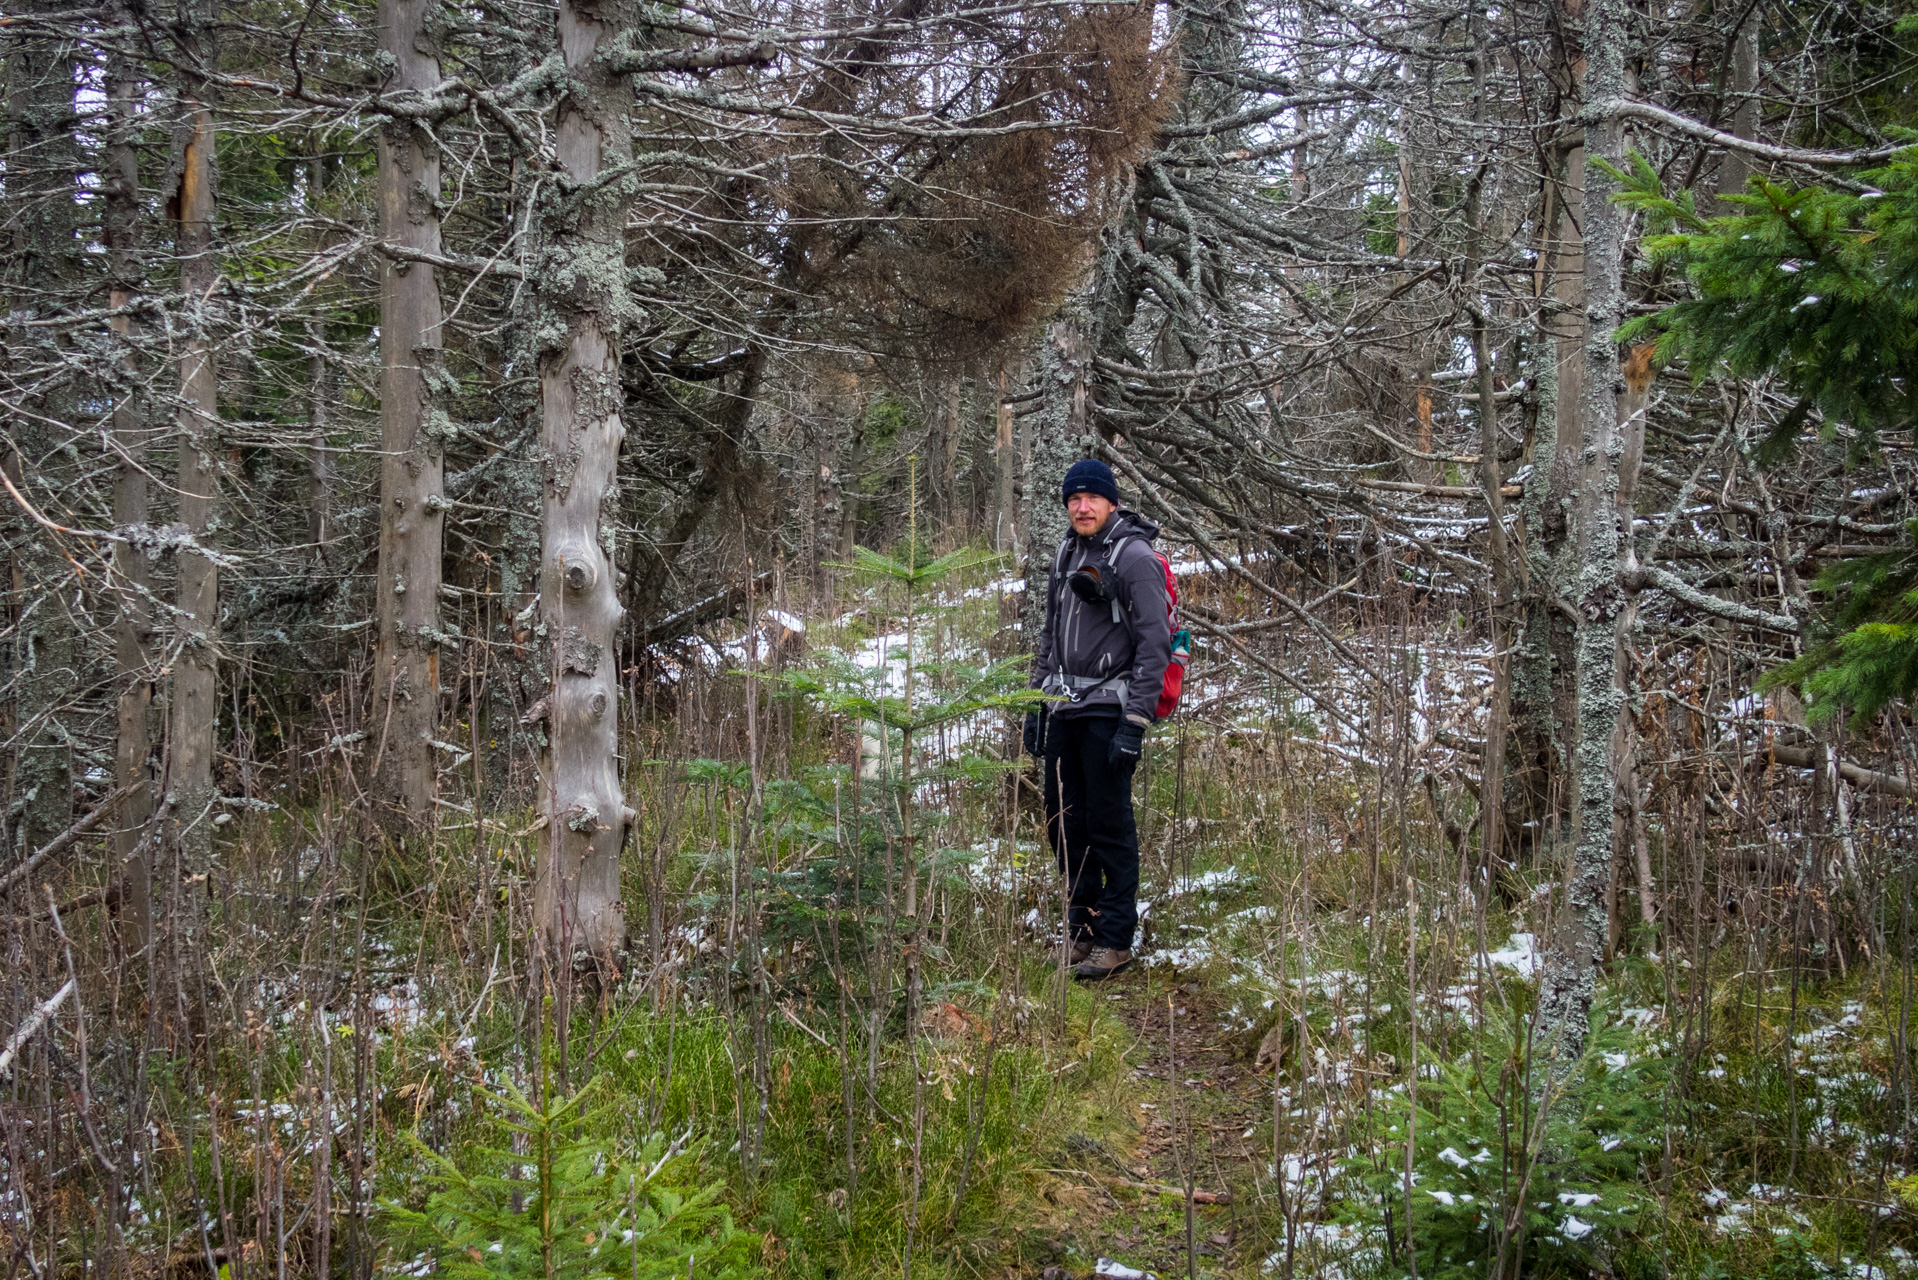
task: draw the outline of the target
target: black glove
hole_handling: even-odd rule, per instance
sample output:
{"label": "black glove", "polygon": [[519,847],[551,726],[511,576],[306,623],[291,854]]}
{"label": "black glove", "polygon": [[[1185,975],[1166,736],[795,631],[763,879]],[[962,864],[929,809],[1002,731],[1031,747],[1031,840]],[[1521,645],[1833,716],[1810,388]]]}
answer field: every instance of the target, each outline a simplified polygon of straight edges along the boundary
{"label": "black glove", "polygon": [[1141,756],[1145,727],[1129,719],[1121,722],[1109,746],[1108,759],[1110,764],[1136,763]]}
{"label": "black glove", "polygon": [[1023,742],[1026,753],[1036,758],[1043,756],[1043,722],[1039,710],[1033,710],[1026,713],[1023,728]]}

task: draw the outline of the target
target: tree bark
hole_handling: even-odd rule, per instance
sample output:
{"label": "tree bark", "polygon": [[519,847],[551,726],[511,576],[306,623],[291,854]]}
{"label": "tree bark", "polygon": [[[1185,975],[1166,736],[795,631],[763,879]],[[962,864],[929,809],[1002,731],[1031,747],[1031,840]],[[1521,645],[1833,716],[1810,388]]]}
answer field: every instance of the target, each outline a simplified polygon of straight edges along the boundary
{"label": "tree bark", "polygon": [[[1630,705],[1634,674],[1632,660],[1636,627],[1638,593],[1626,592],[1619,605],[1614,644],[1615,681],[1620,703],[1612,743],[1615,824],[1614,849],[1619,857],[1631,850],[1642,923],[1650,925],[1656,917],[1645,832],[1646,821],[1637,762],[1638,733]],[[1617,560],[1621,582],[1635,581],[1639,565],[1633,533],[1636,511],[1636,489],[1644,453],[1650,388],[1655,373],[1653,344],[1645,343],[1633,348],[1622,366],[1623,394],[1618,401],[1620,457],[1612,506],[1618,534]]]}
{"label": "tree bark", "polygon": [[203,85],[190,78],[181,86],[177,182],[170,199],[188,332],[176,361],[181,405],[177,419],[179,518],[193,544],[178,554],[177,624],[182,632],[180,654],[173,663],[168,696],[168,836],[185,869],[204,869],[210,859],[217,717],[218,565],[204,550],[219,485],[217,368],[210,313],[219,276],[213,241],[216,190],[214,117]]}
{"label": "tree bark", "polygon": [[[1738,29],[1732,34],[1730,93],[1733,99],[1728,132],[1743,140],[1756,138],[1759,119],[1758,84],[1759,80],[1758,35],[1760,13],[1755,5]],[[1718,197],[1741,194],[1751,173],[1751,160],[1742,150],[1728,149],[1721,161],[1717,191]],[[1724,212],[1733,212],[1733,208],[1723,208]]]}
{"label": "tree bark", "polygon": [[[374,798],[380,823],[389,835],[402,836],[430,825],[434,816],[439,680],[441,553],[445,411],[437,405],[443,380],[442,311],[434,268],[426,262],[386,261],[382,267],[380,348],[382,457],[374,699]],[[440,251],[440,158],[432,135],[418,122],[395,119],[382,128],[379,139],[380,231],[386,242],[437,255]],[[442,80],[436,42],[430,23],[432,0],[380,0],[381,49],[393,59],[386,92],[407,96],[429,94]]]}
{"label": "tree bark", "polygon": [[[1483,204],[1484,182],[1490,166],[1482,166],[1469,183],[1466,202],[1466,222],[1469,238],[1464,280],[1474,296],[1470,305],[1472,348],[1478,393],[1479,465],[1488,518],[1487,634],[1491,669],[1487,708],[1485,748],[1481,759],[1480,814],[1481,863],[1486,877],[1485,890],[1503,854],[1504,780],[1511,686],[1511,662],[1505,651],[1514,568],[1506,531],[1498,406],[1486,307],[1479,278],[1487,235]],[[1485,110],[1487,43],[1482,15],[1475,12],[1470,22],[1475,54],[1472,64],[1474,118],[1481,121]],[[1429,398],[1420,406],[1429,422]]]}
{"label": "tree bark", "polygon": [[[151,924],[150,867],[142,837],[153,808],[152,710],[154,673],[151,653],[150,566],[145,551],[133,541],[119,541],[112,548],[112,579],[116,604],[115,661],[118,687],[115,774],[116,789],[144,782],[121,806],[115,826],[114,842],[123,889],[119,916],[126,947],[137,954],[149,945]],[[144,271],[137,238],[139,211],[138,162],[133,142],[139,123],[140,74],[132,60],[117,52],[108,55],[104,85],[108,114],[102,184],[110,308],[123,313],[143,284]],[[119,459],[113,485],[113,517],[116,528],[135,528],[148,524],[146,404],[131,347],[135,321],[125,313],[114,316],[110,326],[123,347],[124,384],[113,387],[112,440]],[[123,10],[120,21],[130,23],[132,17]]]}
{"label": "tree bark", "polygon": [[[5,168],[6,222],[11,225],[7,311],[25,317],[50,317],[71,304],[78,271],[74,218],[79,165],[75,109],[76,59],[72,44],[45,32],[26,31],[15,37],[7,67],[8,151]],[[14,611],[14,743],[12,803],[20,814],[16,840],[21,857],[65,829],[73,814],[72,737],[68,731],[72,691],[83,685],[81,640],[70,609],[76,584],[73,565],[39,528],[21,519],[16,508],[10,586]],[[59,425],[73,420],[73,390],[56,380],[7,424],[11,444],[3,463],[22,492],[58,493],[65,483],[62,451],[71,438]],[[30,338],[50,362],[58,362],[61,339],[48,332]],[[59,21],[66,6],[56,1],[28,8]]]}
{"label": "tree bark", "polygon": [[936,426],[932,436],[928,462],[928,477],[934,498],[935,530],[927,541],[936,547],[939,534],[955,535],[960,505],[957,494],[957,457],[963,431],[962,410],[963,376],[957,369],[939,379],[938,402],[934,409]]}
{"label": "tree bark", "polygon": [[1018,547],[1018,493],[1019,452],[1016,446],[1012,406],[1004,401],[1009,391],[1008,365],[1003,359],[997,373],[998,396],[995,407],[995,448],[996,482],[993,550],[1003,554],[1011,553]]}
{"label": "tree bark", "polygon": [[1041,409],[1034,419],[1028,489],[1026,589],[1022,607],[1023,643],[1036,647],[1041,634],[1054,559],[1069,527],[1059,495],[1065,472],[1084,454],[1088,430],[1091,352],[1081,309],[1072,305],[1048,327],[1041,349],[1038,376],[1042,390]]}
{"label": "tree bark", "polygon": [[[329,376],[325,319],[316,317],[307,321],[308,359],[308,425],[310,440],[308,447],[308,537],[316,565],[324,570],[329,560],[329,543],[333,536],[332,502],[334,469],[328,439],[327,405]],[[324,194],[325,178],[323,158],[316,152],[307,163],[309,199],[317,206]]]}
{"label": "tree bark", "polygon": [[[1622,613],[1621,556],[1627,543],[1620,527],[1618,498],[1626,448],[1620,413],[1621,373],[1614,333],[1622,317],[1623,211],[1611,201],[1619,187],[1600,167],[1586,164],[1581,214],[1585,330],[1577,400],[1566,407],[1578,430],[1572,581],[1560,583],[1575,608],[1576,731],[1571,754],[1574,818],[1566,899],[1547,951],[1539,995],[1540,1042],[1562,1074],[1584,1049],[1599,960],[1607,937],[1607,904],[1614,849],[1615,739],[1625,699],[1619,680],[1618,628]],[[1585,0],[1582,36],[1587,61],[1586,100],[1622,99],[1628,87],[1624,51],[1631,32],[1624,0]],[[1614,113],[1586,125],[1585,140],[1588,156],[1624,168],[1624,121]]]}
{"label": "tree bark", "polygon": [[[1570,526],[1564,508],[1573,486],[1578,435],[1576,408],[1583,383],[1580,351],[1583,340],[1584,266],[1578,221],[1572,205],[1584,188],[1584,149],[1581,144],[1563,158],[1562,169],[1548,174],[1544,185],[1541,242],[1535,286],[1541,317],[1533,365],[1536,390],[1533,432],[1526,461],[1532,467],[1522,495],[1525,575],[1521,627],[1513,659],[1511,720],[1522,745],[1522,768],[1512,768],[1503,794],[1508,809],[1502,825],[1516,844],[1529,831],[1537,847],[1556,848],[1563,811],[1562,786],[1568,769],[1566,736],[1570,731],[1571,630],[1552,599],[1565,578]],[[1582,80],[1583,64],[1575,50],[1565,54],[1567,75]]]}
{"label": "tree bark", "polygon": [[546,827],[536,891],[536,922],[545,954],[561,964],[582,953],[607,965],[627,934],[620,892],[619,853],[632,817],[621,792],[617,752],[617,634],[622,613],[614,582],[611,514],[616,511],[617,458],[622,436],[619,334],[632,309],[624,266],[624,224],[630,199],[627,183],[601,179],[630,160],[632,94],[626,79],[609,68],[601,50],[632,25],[629,4],[561,0],[557,36],[569,80],[557,110],[556,149],[562,180],[542,210],[541,259],[537,274],[542,312],[540,366],[543,460],[548,470],[543,487],[539,637],[551,664],[540,765],[540,804]]}

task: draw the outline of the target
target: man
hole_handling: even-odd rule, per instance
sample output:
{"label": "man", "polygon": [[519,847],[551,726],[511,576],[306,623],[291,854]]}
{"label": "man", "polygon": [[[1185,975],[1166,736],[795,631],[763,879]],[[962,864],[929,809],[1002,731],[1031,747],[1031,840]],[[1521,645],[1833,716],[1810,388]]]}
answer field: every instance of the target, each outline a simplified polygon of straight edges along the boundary
{"label": "man", "polygon": [[1152,724],[1170,652],[1169,603],[1163,566],[1149,545],[1160,529],[1136,513],[1122,510],[1113,471],[1099,460],[1084,459],[1069,468],[1061,490],[1072,529],[1054,559],[1031,685],[1063,699],[1026,716],[1025,746],[1043,761],[1047,831],[1070,891],[1064,961],[1078,980],[1103,981],[1128,967],[1136,925],[1139,854],[1130,787],[1145,733]]}

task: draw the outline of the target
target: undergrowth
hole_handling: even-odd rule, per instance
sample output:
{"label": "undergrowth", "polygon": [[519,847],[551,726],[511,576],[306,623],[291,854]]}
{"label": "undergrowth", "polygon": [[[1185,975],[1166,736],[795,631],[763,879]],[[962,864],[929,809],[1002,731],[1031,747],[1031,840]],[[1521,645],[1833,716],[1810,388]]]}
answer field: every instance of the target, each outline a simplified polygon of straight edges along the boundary
{"label": "undergrowth", "polygon": [[[772,652],[752,634],[683,669],[674,701],[629,725],[637,830],[625,864],[635,946],[615,980],[566,992],[524,991],[531,815],[487,811],[402,854],[359,862],[326,807],[244,817],[222,836],[225,880],[255,887],[216,899],[205,987],[185,997],[209,1052],[144,1058],[157,1146],[144,1166],[128,1247],[167,1268],[258,1280],[274,1249],[335,1274],[680,1275],[1023,1277],[1133,1251],[1162,1276],[1423,1276],[1516,1276],[1867,1278],[1908,1271],[1918,1215],[1910,1147],[1910,959],[1894,881],[1879,884],[1882,943],[1848,969],[1789,941],[1790,913],[1747,919],[1708,906],[1620,937],[1578,1058],[1562,1063],[1537,1042],[1531,1007],[1556,900],[1549,856],[1485,875],[1468,838],[1473,794],[1458,778],[1416,780],[1364,760],[1284,691],[1196,665],[1191,714],[1153,734],[1140,770],[1142,965],[1107,988],[1062,987],[1043,950],[1060,918],[1058,886],[1003,710],[1011,637],[986,563],[908,605],[877,590],[838,617],[810,621],[814,654]],[[1659,883],[1716,884],[1711,849],[1660,843]],[[894,714],[885,638],[911,625],[916,702]],[[1183,1178],[1228,1193],[1187,1243]],[[272,950],[291,919],[304,927],[296,958]],[[46,1213],[86,1224],[84,1203],[49,1201]],[[60,1271],[93,1249],[79,1225]],[[905,867],[916,873],[917,913],[903,910]]]}

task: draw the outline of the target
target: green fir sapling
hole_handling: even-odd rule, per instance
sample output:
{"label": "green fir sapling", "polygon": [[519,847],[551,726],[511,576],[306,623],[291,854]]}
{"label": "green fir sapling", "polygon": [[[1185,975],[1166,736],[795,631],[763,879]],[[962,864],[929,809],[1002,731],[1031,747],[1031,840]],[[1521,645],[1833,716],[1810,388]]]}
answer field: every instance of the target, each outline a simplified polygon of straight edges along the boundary
{"label": "green fir sapling", "polygon": [[735,1230],[729,1211],[719,1201],[721,1183],[686,1188],[685,1138],[670,1143],[658,1132],[629,1147],[601,1135],[619,1126],[610,1101],[596,1098],[600,1076],[569,1095],[557,1094],[543,1071],[537,1101],[508,1084],[499,1092],[482,1094],[495,1107],[497,1129],[520,1140],[523,1153],[490,1144],[467,1148],[457,1159],[415,1142],[415,1151],[432,1166],[434,1187],[420,1209],[390,1203],[385,1208],[396,1258],[430,1260],[435,1274],[461,1280],[660,1280],[687,1275],[691,1265],[704,1280],[751,1275],[757,1237]]}

